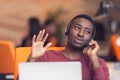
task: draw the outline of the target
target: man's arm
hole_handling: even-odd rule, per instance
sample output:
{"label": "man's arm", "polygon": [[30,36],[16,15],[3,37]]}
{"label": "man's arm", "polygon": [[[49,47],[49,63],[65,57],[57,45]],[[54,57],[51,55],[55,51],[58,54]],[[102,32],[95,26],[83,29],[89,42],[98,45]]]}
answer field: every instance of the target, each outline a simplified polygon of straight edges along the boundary
{"label": "man's arm", "polygon": [[98,56],[97,58],[97,53],[100,47],[99,46],[97,42],[98,41],[91,40],[89,43],[90,46],[85,49],[86,53],[86,56],[87,54],[89,58],[93,68],[94,74],[94,80],[109,80],[109,72],[106,64],[104,60],[100,60],[102,61],[100,63]]}
{"label": "man's arm", "polygon": [[100,65],[94,69],[93,68],[94,76],[94,80],[110,80],[109,76],[109,72],[106,62],[104,60],[100,59],[99,61]]}

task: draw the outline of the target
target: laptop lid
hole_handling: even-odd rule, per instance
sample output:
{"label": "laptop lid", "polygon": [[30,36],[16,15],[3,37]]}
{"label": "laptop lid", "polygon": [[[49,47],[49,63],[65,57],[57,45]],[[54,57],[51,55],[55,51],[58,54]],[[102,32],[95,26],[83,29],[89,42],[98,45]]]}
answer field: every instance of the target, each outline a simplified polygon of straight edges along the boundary
{"label": "laptop lid", "polygon": [[82,80],[82,74],[81,63],[79,62],[30,62],[26,63],[20,63],[19,66],[19,80]]}

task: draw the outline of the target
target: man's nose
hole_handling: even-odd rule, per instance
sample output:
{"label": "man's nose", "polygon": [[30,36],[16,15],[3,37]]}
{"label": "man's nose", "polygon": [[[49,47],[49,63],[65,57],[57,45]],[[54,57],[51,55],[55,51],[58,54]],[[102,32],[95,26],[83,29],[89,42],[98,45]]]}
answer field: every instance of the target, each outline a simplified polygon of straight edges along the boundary
{"label": "man's nose", "polygon": [[81,36],[85,35],[84,34],[84,31],[85,30],[81,29],[78,34]]}

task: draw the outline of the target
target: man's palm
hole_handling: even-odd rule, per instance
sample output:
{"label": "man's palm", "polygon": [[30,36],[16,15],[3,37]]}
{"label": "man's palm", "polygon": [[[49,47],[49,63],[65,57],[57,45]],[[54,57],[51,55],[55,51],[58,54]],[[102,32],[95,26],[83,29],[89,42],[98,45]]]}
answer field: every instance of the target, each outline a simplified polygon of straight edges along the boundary
{"label": "man's palm", "polygon": [[44,44],[48,36],[48,32],[45,36],[44,33],[45,35],[45,30],[41,30],[43,31],[40,31],[36,39],[36,35],[33,36],[32,45],[32,52],[31,56],[35,58],[42,56],[46,51],[52,44],[53,43],[48,43],[45,47]]}

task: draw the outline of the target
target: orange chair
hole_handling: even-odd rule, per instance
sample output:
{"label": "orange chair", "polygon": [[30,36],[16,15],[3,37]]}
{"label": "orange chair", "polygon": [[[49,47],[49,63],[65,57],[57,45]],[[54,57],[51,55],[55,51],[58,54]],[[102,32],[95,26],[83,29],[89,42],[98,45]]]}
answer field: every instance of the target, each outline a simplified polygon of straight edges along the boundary
{"label": "orange chair", "polygon": [[[16,52],[15,63],[14,76],[14,80],[16,80],[18,75],[18,64],[21,62],[26,62],[27,59],[31,52],[31,47],[18,47],[20,48],[16,48]],[[64,47],[51,47],[49,48],[47,49],[49,50],[64,50]]]}
{"label": "orange chair", "polygon": [[111,45],[113,48],[114,54],[118,62],[119,60],[120,62],[120,47],[116,45],[117,36],[118,35],[114,34],[111,36],[110,43],[111,41]]}
{"label": "orange chair", "polygon": [[13,74],[14,72],[14,63],[15,51],[13,43],[10,41],[0,41],[0,74],[4,74],[5,76],[5,77],[10,74]]}

